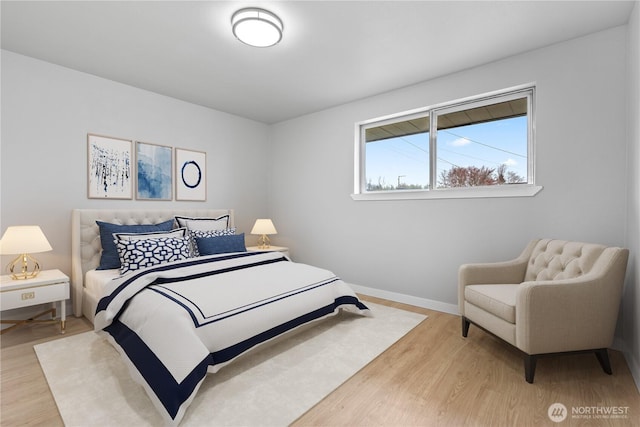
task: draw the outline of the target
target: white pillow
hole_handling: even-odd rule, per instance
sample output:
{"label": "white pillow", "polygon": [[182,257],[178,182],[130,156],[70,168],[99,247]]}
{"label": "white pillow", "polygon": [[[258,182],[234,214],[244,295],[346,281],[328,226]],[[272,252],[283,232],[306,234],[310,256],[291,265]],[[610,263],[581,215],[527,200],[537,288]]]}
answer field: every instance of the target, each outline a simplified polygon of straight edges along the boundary
{"label": "white pillow", "polygon": [[169,231],[146,232],[140,233],[113,233],[114,240],[115,240],[117,244],[117,240],[135,240],[156,238],[169,237],[185,237],[187,234],[187,228],[178,228],[173,230]]}
{"label": "white pillow", "polygon": [[229,224],[229,215],[224,215],[217,218],[212,218],[186,217],[176,216],[175,219],[179,227],[186,227],[190,230],[208,231],[213,230],[223,230],[228,228]]}

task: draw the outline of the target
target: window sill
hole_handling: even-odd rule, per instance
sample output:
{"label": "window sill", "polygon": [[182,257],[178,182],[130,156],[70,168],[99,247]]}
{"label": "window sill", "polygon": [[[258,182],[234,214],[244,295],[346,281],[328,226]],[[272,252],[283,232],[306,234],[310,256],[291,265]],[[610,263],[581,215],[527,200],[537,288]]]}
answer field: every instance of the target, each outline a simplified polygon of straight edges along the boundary
{"label": "window sill", "polygon": [[480,188],[476,187],[472,188],[462,188],[427,190],[403,190],[380,192],[372,192],[351,194],[352,199],[358,201],[401,200],[454,199],[481,198],[525,197],[533,197],[544,188],[541,186],[522,184],[516,185],[495,186]]}

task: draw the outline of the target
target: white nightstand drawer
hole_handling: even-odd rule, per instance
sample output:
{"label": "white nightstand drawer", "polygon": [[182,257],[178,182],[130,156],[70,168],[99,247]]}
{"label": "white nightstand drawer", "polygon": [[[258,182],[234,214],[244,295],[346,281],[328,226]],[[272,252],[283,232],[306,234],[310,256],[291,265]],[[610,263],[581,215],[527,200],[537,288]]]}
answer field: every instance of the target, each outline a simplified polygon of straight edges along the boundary
{"label": "white nightstand drawer", "polygon": [[30,306],[52,302],[65,300],[69,298],[69,282],[44,285],[6,291],[0,292],[0,310],[6,310]]}

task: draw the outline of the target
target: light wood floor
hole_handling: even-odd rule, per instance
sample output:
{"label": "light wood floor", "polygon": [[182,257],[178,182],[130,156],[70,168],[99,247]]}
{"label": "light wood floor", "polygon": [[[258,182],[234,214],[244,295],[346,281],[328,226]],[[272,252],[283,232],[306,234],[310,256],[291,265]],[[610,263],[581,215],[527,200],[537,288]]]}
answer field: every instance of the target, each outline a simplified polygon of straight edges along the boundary
{"label": "light wood floor", "polygon": [[[616,351],[610,351],[613,375],[605,375],[593,354],[556,356],[539,359],[534,384],[528,384],[524,379],[523,362],[519,352],[471,325],[468,338],[462,338],[460,331],[460,317],[364,296],[366,300],[427,314],[427,319],[296,421],[293,426],[581,426],[640,426],[640,396],[622,355]],[[0,367],[0,423],[1,427],[18,426],[59,426],[63,424],[33,349],[33,345],[91,330],[91,326],[84,318],[68,318],[66,335],[58,334],[55,326],[32,324],[1,336]],[[572,408],[583,411],[593,408],[627,407],[627,418],[576,418],[571,415]],[[564,422],[556,424],[548,418],[547,411],[552,403],[563,403],[570,413]]]}

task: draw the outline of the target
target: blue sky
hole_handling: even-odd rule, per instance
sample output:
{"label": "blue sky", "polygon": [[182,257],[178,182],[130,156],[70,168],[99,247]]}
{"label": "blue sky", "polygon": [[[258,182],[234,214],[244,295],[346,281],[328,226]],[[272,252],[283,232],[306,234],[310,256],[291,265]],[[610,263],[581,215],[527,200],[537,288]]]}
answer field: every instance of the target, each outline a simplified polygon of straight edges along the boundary
{"label": "blue sky", "polygon": [[[439,131],[437,148],[438,166],[438,177],[442,170],[448,170],[452,164],[459,166],[484,166],[495,168],[502,164],[506,164],[509,171],[515,172],[526,180],[527,174],[527,116],[514,118],[473,125],[465,126]],[[399,179],[401,183],[427,185],[429,180],[429,137],[428,133],[414,135],[366,143],[366,182],[397,186]]]}

